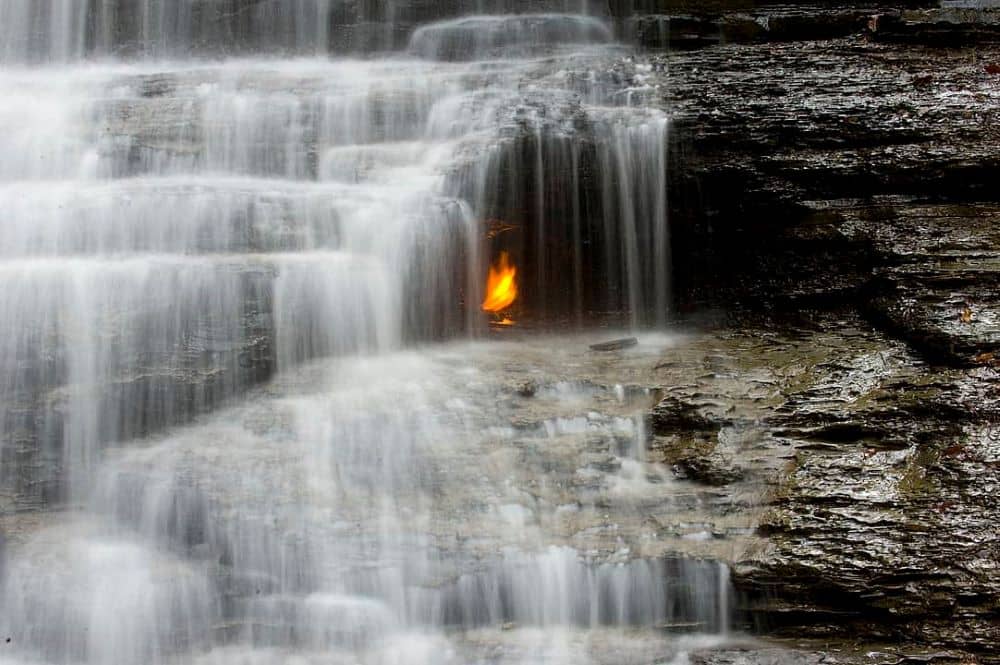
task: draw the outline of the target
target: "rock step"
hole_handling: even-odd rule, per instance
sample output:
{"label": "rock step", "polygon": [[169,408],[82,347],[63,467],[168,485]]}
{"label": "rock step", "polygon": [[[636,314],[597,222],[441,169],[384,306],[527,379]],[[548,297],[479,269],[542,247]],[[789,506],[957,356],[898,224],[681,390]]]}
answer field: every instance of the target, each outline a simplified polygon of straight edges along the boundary
{"label": "rock step", "polygon": [[881,14],[874,16],[870,24],[870,31],[873,38],[880,41],[925,44],[937,46],[956,46],[971,45],[986,42],[1000,42],[1000,6],[976,6],[971,2],[965,6],[953,6],[934,9],[904,11]]}
{"label": "rock step", "polygon": [[[0,239],[0,256],[8,260],[64,256],[99,256],[120,258],[128,254],[211,254],[217,262],[232,262],[240,254],[262,254],[309,250],[331,250],[370,245],[370,219],[377,215],[388,219],[382,231],[404,236],[430,228],[458,228],[463,222],[458,200],[414,192],[405,187],[373,184],[352,185],[335,182],[305,182],[220,176],[132,178],[112,181],[29,182],[0,186],[0,207],[11,221],[12,229]],[[332,161],[343,164],[367,159],[361,151]],[[21,263],[21,268],[31,268],[30,261]],[[22,219],[32,223],[17,224]]]}
{"label": "rock step", "polygon": [[624,41],[649,49],[687,49],[726,44],[821,40],[864,34],[878,41],[911,43],[938,46],[957,46],[1000,41],[1000,7],[957,7],[926,9],[903,9],[881,6],[842,6],[832,3],[819,7],[808,7],[781,5],[758,7],[744,12],[716,15],[700,13],[636,13],[620,21],[620,33]]}
{"label": "rock step", "polygon": [[853,8],[845,9],[815,9],[777,8],[746,13],[728,14],[717,17],[688,14],[654,14],[636,15],[625,20],[622,27],[622,36],[625,41],[650,49],[688,49],[724,44],[793,41],[828,39],[862,33],[871,17],[871,10]]}

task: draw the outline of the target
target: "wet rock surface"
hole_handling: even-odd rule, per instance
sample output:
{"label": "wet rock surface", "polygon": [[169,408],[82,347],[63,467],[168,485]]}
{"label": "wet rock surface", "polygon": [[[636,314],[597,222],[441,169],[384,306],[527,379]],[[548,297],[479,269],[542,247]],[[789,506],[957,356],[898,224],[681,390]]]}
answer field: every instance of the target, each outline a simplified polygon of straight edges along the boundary
{"label": "wet rock surface", "polygon": [[[873,19],[847,36],[781,43],[761,36],[700,50],[677,50],[651,59],[664,101],[674,108],[673,228],[682,308],[725,311],[699,374],[671,375],[684,365],[671,358],[662,364],[664,399],[652,412],[653,451],[688,481],[731,498],[758,484],[756,535],[735,557],[737,586],[745,592],[743,615],[763,633],[791,638],[816,637],[845,646],[773,655],[759,648],[706,655],[699,663],[800,662],[997,662],[1000,546],[996,537],[1000,408],[997,198],[1000,140],[995,121],[1000,95],[992,10],[959,3],[939,8],[877,8]],[[837,4],[826,11],[867,13],[869,8]],[[649,76],[624,66],[622,75]]]}
{"label": "wet rock surface", "polygon": [[992,533],[997,516],[992,498],[998,480],[995,462],[996,374],[990,370],[960,371],[946,375],[929,368],[910,376],[889,376],[873,387],[874,391],[827,413],[793,416],[791,429],[781,433],[797,441],[804,429],[810,440],[810,452],[795,457],[774,496],[774,508],[760,524],[774,548],[758,565],[742,572],[747,583],[789,603],[765,608],[771,622],[799,624],[795,630],[837,634],[849,625],[852,632],[990,652],[997,639],[995,569],[1000,553]]}
{"label": "wet rock surface", "polygon": [[[899,655],[931,648],[948,652],[927,657],[927,662],[990,662],[998,638],[996,568],[1000,559],[994,526],[1000,515],[994,498],[1000,478],[996,460],[999,374],[992,368],[946,369],[927,363],[903,345],[848,312],[836,316],[812,313],[794,318],[741,324],[695,344],[705,355],[678,353],[660,367],[665,397],[653,411],[651,455],[674,461],[676,474],[717,493],[716,506],[727,505],[757,516],[757,535],[733,541],[736,586],[744,592],[743,617],[766,634],[844,640],[860,638],[895,641],[897,660],[871,661],[860,657],[802,662],[912,662]],[[766,654],[754,652],[706,662],[768,663]],[[965,651],[977,653],[971,661],[960,660]]]}
{"label": "wet rock surface", "polygon": [[996,229],[998,210],[994,203],[954,204],[888,200],[857,209],[842,209],[847,234],[863,240],[872,247],[877,261],[866,306],[872,318],[893,330],[927,355],[947,364],[994,366],[995,352],[1000,346],[1000,311],[997,252],[1000,242]]}
{"label": "wet rock surface", "polygon": [[907,648],[892,644],[875,645],[849,642],[832,645],[828,642],[796,640],[765,645],[749,643],[740,647],[713,650],[693,653],[690,659],[691,665],[852,665],[856,663],[869,663],[875,665],[917,665],[923,663],[952,663],[956,664],[977,662],[959,652],[940,650]]}
{"label": "wet rock surface", "polygon": [[1000,41],[1000,7],[988,3],[956,2],[946,3],[944,7],[920,10],[911,10],[877,15],[870,23],[871,32],[876,39],[887,41],[924,43],[942,46],[966,45]]}
{"label": "wet rock surface", "polygon": [[[661,70],[665,100],[676,108],[676,158],[674,236],[683,296],[693,308],[705,305],[705,294],[738,309],[801,307],[803,303],[853,301],[873,320],[936,360],[956,366],[992,364],[997,341],[995,200],[1000,136],[993,120],[1000,103],[1000,81],[989,66],[1000,54],[992,45],[974,49],[876,43],[860,35],[851,38],[783,44],[735,45],[663,56],[652,65]],[[719,287],[709,292],[700,286],[706,281]]]}

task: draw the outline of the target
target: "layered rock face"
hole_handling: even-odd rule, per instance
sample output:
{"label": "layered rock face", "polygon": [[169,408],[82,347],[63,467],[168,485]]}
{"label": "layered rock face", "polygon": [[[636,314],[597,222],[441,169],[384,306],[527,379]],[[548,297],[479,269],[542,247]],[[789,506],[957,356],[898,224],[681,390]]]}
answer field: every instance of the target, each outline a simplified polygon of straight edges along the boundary
{"label": "layered rock face", "polygon": [[[757,7],[746,12],[695,17],[702,37],[683,46],[713,44],[710,48],[671,52],[654,61],[663,72],[665,103],[675,110],[671,181],[672,234],[682,308],[698,313],[721,305],[729,314],[718,352],[703,359],[710,373],[695,386],[682,386],[654,412],[663,453],[681,473],[738,498],[748,475],[769,478],[774,485],[761,504],[760,544],[748,546],[735,578],[754,598],[745,605],[759,628],[786,635],[844,639],[842,657],[848,663],[857,637],[912,645],[870,648],[871,659],[921,658],[946,662],[994,662],[998,634],[995,521],[997,390],[998,307],[996,214],[999,137],[996,126],[1000,56],[992,26],[996,10],[962,2],[939,8],[861,7],[838,4],[824,8]],[[725,31],[750,15],[757,34],[727,40]],[[778,36],[764,31],[794,16],[808,27]],[[849,17],[842,33],[820,34],[829,21]]]}

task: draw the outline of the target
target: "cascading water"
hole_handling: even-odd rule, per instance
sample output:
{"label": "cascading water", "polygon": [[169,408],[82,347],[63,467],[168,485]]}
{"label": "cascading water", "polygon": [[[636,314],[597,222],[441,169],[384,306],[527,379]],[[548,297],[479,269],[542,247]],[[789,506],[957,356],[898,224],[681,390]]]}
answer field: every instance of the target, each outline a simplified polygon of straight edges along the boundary
{"label": "cascading water", "polygon": [[[543,336],[521,342],[469,342],[487,323],[479,309],[490,255],[502,244],[489,230],[496,219],[520,231],[512,249],[525,276],[524,301],[539,320],[556,309],[583,323],[589,310],[622,311],[634,324],[663,322],[668,308],[669,262],[666,211],[666,115],[636,103],[652,90],[592,73],[617,57],[610,31],[587,2],[541,3],[545,14],[462,17],[463,11],[523,10],[520,2],[456,3],[445,11],[428,2],[307,0],[0,0],[0,118],[9,130],[0,137],[0,544],[0,663],[271,663],[628,662],[679,653],[688,643],[661,630],[681,623],[709,635],[728,626],[728,575],[718,564],[669,556],[669,547],[634,548],[616,529],[669,482],[644,456],[643,401],[565,371],[598,372],[585,357],[565,356],[565,340]],[[447,20],[415,29],[407,52],[366,60],[317,57],[365,34],[364,50],[394,47],[401,31],[434,16]],[[519,366],[552,376],[525,412],[508,390]],[[670,339],[653,334],[635,357],[648,362]]]}

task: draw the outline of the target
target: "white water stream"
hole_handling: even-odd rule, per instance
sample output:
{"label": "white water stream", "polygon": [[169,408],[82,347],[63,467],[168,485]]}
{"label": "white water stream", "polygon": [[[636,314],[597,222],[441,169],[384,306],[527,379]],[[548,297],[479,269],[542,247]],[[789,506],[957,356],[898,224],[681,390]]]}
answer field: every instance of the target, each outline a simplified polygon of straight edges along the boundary
{"label": "white water stream", "polygon": [[[566,288],[534,300],[539,311],[561,303],[581,321],[585,303],[610,303],[638,322],[665,319],[669,284],[666,190],[667,116],[637,104],[651,92],[595,73],[621,57],[603,21],[582,13],[452,19],[416,30],[409,51],[367,59],[326,57],[339,35],[336,0],[144,0],[0,0],[0,300],[0,509],[3,513],[0,663],[119,665],[147,663],[666,663],[717,637],[677,637],[665,628],[684,623],[703,636],[724,632],[728,621],[728,577],[715,563],[642,555],[617,528],[662,493],[668,476],[644,462],[646,401],[626,399],[614,366],[596,369],[561,348],[587,348],[583,339],[546,337],[518,342],[466,341],[484,333],[487,319],[477,310],[492,249],[488,214],[531,206],[523,254],[535,265],[524,291]],[[528,189],[498,203],[497,187],[512,163],[536,163]],[[630,357],[651,365],[670,338],[652,336]],[[391,32],[406,3],[387,2],[371,20]],[[187,56],[204,45],[241,43],[240,57]],[[519,396],[510,384],[537,373],[542,387],[534,397]],[[588,187],[576,170],[588,157],[598,174]]]}

